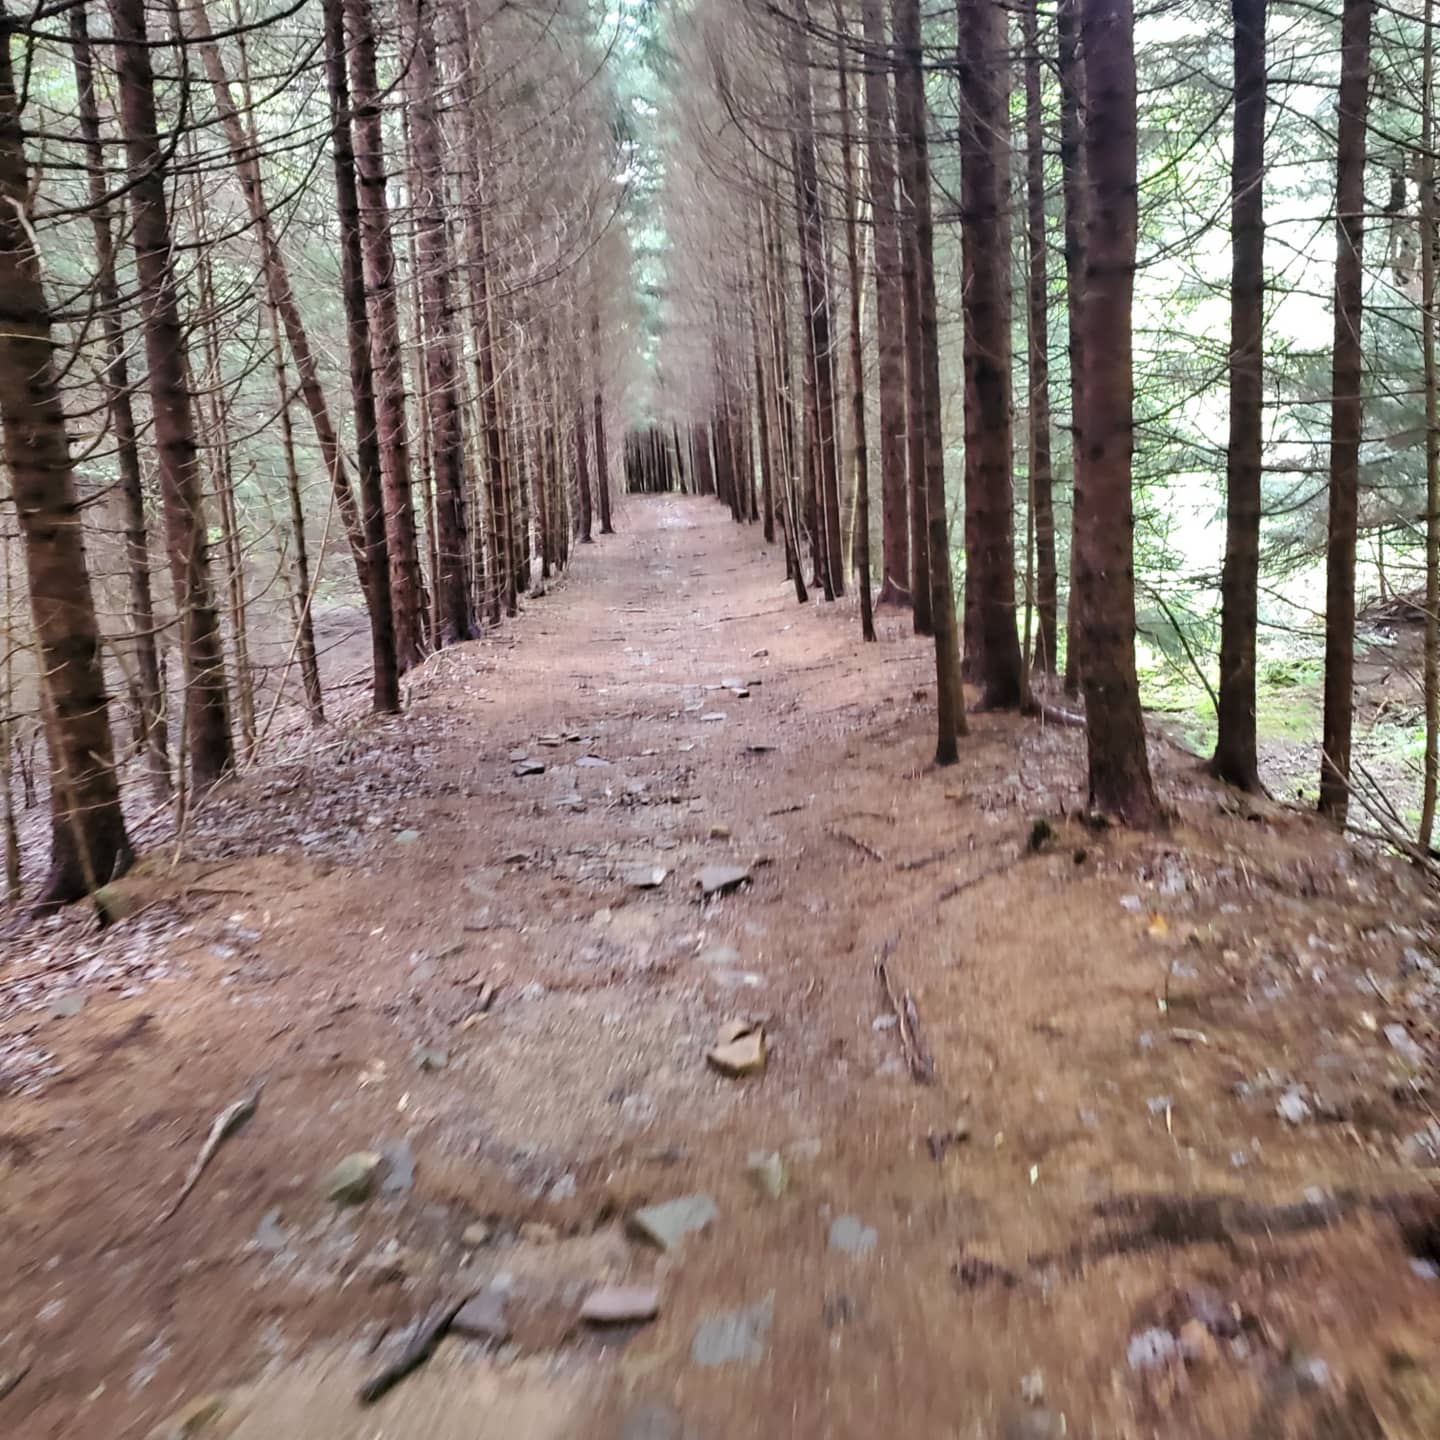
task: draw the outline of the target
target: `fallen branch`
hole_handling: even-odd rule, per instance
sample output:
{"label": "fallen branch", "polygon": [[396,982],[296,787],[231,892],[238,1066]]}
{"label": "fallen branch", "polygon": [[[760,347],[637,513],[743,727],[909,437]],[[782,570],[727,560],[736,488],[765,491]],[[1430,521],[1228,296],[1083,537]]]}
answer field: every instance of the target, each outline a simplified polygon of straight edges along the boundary
{"label": "fallen branch", "polygon": [[885,859],[884,853],[847,831],[836,829],[827,829],[827,833],[833,837],[847,842],[875,861],[884,863]]}
{"label": "fallen branch", "polygon": [[157,1218],[156,1225],[165,1223],[179,1210],[197,1184],[203,1172],[223,1142],[241,1128],[253,1115],[258,1107],[260,1087],[256,1088],[222,1110],[213,1122],[204,1144],[187,1174],[174,1200]]}
{"label": "fallen branch", "polygon": [[393,1387],[428,1360],[440,1341],[448,1331],[469,1297],[465,1295],[458,1298],[452,1297],[433,1308],[420,1322],[411,1338],[397,1358],[381,1370],[361,1388],[358,1399],[362,1405],[370,1405],[382,1398]]}
{"label": "fallen branch", "polygon": [[886,958],[883,954],[876,962],[876,973],[887,1002],[896,1018],[899,1037],[913,1078],[920,1084],[931,1084],[935,1077],[934,1060],[925,1048],[921,1038],[918,1011],[910,992],[906,990],[897,996],[887,967]]}

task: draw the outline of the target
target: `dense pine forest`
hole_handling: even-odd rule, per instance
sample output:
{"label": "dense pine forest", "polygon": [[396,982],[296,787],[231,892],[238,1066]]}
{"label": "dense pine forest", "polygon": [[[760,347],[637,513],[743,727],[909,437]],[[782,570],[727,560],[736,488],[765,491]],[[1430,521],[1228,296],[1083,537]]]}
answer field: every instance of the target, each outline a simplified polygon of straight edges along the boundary
{"label": "dense pine forest", "polygon": [[1440,1129],[1433,1092],[1440,1055],[1440,415],[1435,0],[615,0],[0,0],[0,1254],[0,1434],[25,1439],[811,1440],[897,1434],[989,1440],[1430,1440],[1440,1433]]}

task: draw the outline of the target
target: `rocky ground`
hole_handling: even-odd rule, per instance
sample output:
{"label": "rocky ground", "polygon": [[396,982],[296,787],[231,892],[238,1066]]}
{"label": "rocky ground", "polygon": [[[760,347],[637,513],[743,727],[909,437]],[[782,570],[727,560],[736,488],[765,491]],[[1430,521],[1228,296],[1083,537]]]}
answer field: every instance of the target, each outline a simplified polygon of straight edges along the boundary
{"label": "rocky ground", "polygon": [[404,718],[348,726],[227,789],[123,886],[126,917],[102,932],[82,910],[30,927],[0,967],[0,1431],[8,1437],[487,1437],[748,1440],[752,1437],[1427,1437],[1440,1433],[1440,1124],[1432,1109],[1440,978],[1434,896],[1422,873],[1356,850],[1300,814],[1225,794],[1179,748],[1157,739],[1154,759],[1174,821],[1164,835],[1096,830],[1083,816],[1081,735],[1012,716],[977,716],[958,768],[932,771],[930,652],[893,613],[865,648],[848,605],[795,607],[775,555],[706,501],[663,498],[629,503],[620,530],[501,634],[433,657],[410,681]]}

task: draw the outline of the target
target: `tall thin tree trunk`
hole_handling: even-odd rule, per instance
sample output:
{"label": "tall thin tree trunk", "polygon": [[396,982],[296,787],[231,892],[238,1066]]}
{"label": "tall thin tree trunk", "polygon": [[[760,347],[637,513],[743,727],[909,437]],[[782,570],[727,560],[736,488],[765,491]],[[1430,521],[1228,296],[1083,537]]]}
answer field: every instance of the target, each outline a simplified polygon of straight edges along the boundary
{"label": "tall thin tree trunk", "polygon": [[139,736],[151,789],[160,801],[170,795],[168,740],[164,716],[141,464],[138,449],[116,267],[116,251],[100,126],[86,4],[75,4],[68,13],[77,90],[79,127],[84,148],[91,222],[95,245],[96,288],[106,355],[105,388],[119,475],[129,590],[129,621],[132,632],[128,645],[135,662]]}
{"label": "tall thin tree trunk", "polygon": [[593,509],[588,456],[589,421],[583,402],[577,399],[575,421],[575,439],[577,458],[577,477],[580,507],[580,543],[592,543]]}
{"label": "tall thin tree trunk", "polygon": [[197,39],[231,157],[256,230],[267,290],[281,317],[295,359],[302,396],[310,415],[351,547],[362,589],[368,593],[363,526],[355,503],[336,432],[319,380],[317,367],[264,193],[257,151],[235,107],[219,47],[214,40],[203,0],[187,0],[191,30]]}
{"label": "tall thin tree trunk", "polygon": [[864,73],[867,157],[873,231],[873,264],[875,287],[875,328],[878,359],[879,444],[882,502],[882,581],[876,604],[911,604],[908,481],[906,466],[905,345],[902,310],[901,263],[897,225],[895,158],[890,112],[889,59],[883,0],[863,0],[862,7],[866,57]]}
{"label": "tall thin tree trunk", "polygon": [[376,42],[371,0],[344,0],[353,104],[353,126],[366,292],[370,306],[376,404],[397,666],[402,673],[418,663],[425,651],[425,592],[419,556],[410,459],[406,391],[396,279],[397,270],[387,192],[381,100],[377,74]]}
{"label": "tall thin tree trunk", "polygon": [[1421,816],[1418,837],[1421,848],[1427,851],[1432,844],[1440,762],[1440,413],[1440,383],[1437,379],[1436,348],[1436,246],[1437,234],[1434,154],[1434,0],[1425,0],[1422,69],[1420,172],[1421,328],[1426,438],[1426,594],[1423,683],[1425,715],[1425,735]]}
{"label": "tall thin tree trunk", "polygon": [[860,597],[862,639],[875,642],[870,566],[870,524],[868,446],[866,428],[864,372],[861,325],[861,302],[863,282],[857,235],[857,203],[846,50],[849,38],[843,10],[836,0],[838,99],[840,111],[845,238],[849,289],[849,335],[850,391],[856,479],[854,566]]}
{"label": "tall thin tree trunk", "polygon": [[606,438],[604,392],[602,373],[601,332],[598,306],[591,312],[591,361],[594,379],[593,410],[596,471],[596,487],[602,535],[614,534],[609,477],[608,443]]}
{"label": "tall thin tree trunk", "polygon": [[1231,192],[1232,249],[1229,446],[1227,460],[1227,531],[1223,572],[1217,744],[1211,768],[1216,777],[1249,791],[1259,788],[1256,730],[1256,645],[1263,444],[1263,388],[1264,232],[1263,201],[1266,106],[1266,0],[1232,0],[1234,23],[1233,55],[1235,107]]}
{"label": "tall thin tree trunk", "polygon": [[439,595],[440,643],[445,645],[475,637],[467,574],[469,552],[465,506],[464,453],[454,308],[451,295],[452,262],[445,207],[444,151],[437,110],[439,86],[433,9],[421,0],[407,0],[408,38],[412,43],[408,81],[413,156],[411,188],[416,206],[424,346],[430,409],[439,566],[432,582]]}
{"label": "tall thin tree trunk", "polygon": [[148,365],[159,476],[185,672],[185,702],[191,772],[196,788],[225,777],[234,763],[221,632],[213,598],[202,486],[198,463],[192,398],[186,379],[185,343],[176,290],[167,196],[167,158],[158,137],[150,38],[146,28],[145,0],[109,0],[119,73],[120,107],[126,147],[134,250]]}
{"label": "tall thin tree trunk", "polygon": [[1022,695],[1021,662],[1015,611],[1012,397],[1009,70],[1007,12],[997,0],[957,0],[959,42],[957,52],[961,99],[961,202],[965,391],[966,664],[982,687],[982,703],[990,709],[1017,706]]}
{"label": "tall thin tree trunk", "polygon": [[342,0],[322,0],[326,76],[329,95],[332,152],[341,245],[341,286],[346,324],[347,350],[354,407],[361,518],[366,544],[370,590],[373,702],[376,713],[396,712],[399,708],[399,685],[390,597],[389,568],[368,311],[365,300],[358,189],[354,162]]}
{"label": "tall thin tree trunk", "polygon": [[56,369],[50,318],[28,216],[28,171],[10,51],[11,20],[0,10],[0,410],[5,458],[24,544],[51,765],[52,857],[38,904],[48,908],[75,899],[126,870],[134,858],[120,806],[98,628]]}
{"label": "tall thin tree trunk", "polygon": [[1084,244],[1088,210],[1084,147],[1083,74],[1079,50],[1079,0],[1057,0],[1057,48],[1060,89],[1060,152],[1064,214],[1064,255],[1067,291],[1067,341],[1070,379],[1071,443],[1071,537],[1066,627],[1066,656],[1063,681],[1067,694],[1080,693],[1082,630],[1076,574],[1075,518],[1080,507],[1081,461],[1083,434],[1085,362],[1084,331],[1081,312],[1084,288],[1085,262]]}
{"label": "tall thin tree trunk", "polygon": [[[897,132],[901,138],[901,182],[907,194],[908,243],[913,253],[913,298],[917,331],[912,343],[911,389],[919,388],[918,408],[912,395],[911,423],[920,422],[923,431],[918,464],[913,440],[911,451],[912,474],[918,468],[925,480],[930,618],[935,641],[937,689],[937,765],[948,765],[958,760],[957,737],[967,731],[952,583],[946,504],[938,355],[938,334],[920,14],[919,0],[893,0],[892,21],[897,57]],[[920,613],[920,591],[915,592],[917,621]]]}
{"label": "tall thin tree trunk", "polygon": [[1341,62],[1337,151],[1337,254],[1335,278],[1324,693],[1319,811],[1338,826],[1345,823],[1349,800],[1354,670],[1355,565],[1362,414],[1363,354],[1362,350],[1364,179],[1373,0],[1344,0],[1341,21]]}
{"label": "tall thin tree trunk", "polygon": [[1153,823],[1159,812],[1150,774],[1134,653],[1133,510],[1132,483],[1133,427],[1132,305],[1138,220],[1136,87],[1131,0],[1082,0],[1083,53],[1089,114],[1085,131],[1085,157],[1092,201],[1087,230],[1082,319],[1087,365],[1081,475],[1076,513],[1077,574],[1081,623],[1090,799],[1095,808],[1138,827]]}
{"label": "tall thin tree trunk", "polygon": [[1042,75],[1038,28],[1038,0],[1022,0],[1021,15],[1025,54],[1027,198],[1028,436],[1029,545],[1033,545],[1034,582],[1027,581],[1027,602],[1033,601],[1037,619],[1034,669],[1052,676],[1056,671],[1058,594],[1053,495],[1049,369],[1049,313]]}

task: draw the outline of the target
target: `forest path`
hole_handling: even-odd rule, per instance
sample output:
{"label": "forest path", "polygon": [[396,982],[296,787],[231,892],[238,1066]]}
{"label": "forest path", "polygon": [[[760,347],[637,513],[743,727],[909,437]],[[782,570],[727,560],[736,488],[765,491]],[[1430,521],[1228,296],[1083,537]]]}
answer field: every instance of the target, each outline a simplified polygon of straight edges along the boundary
{"label": "forest path", "polygon": [[[404,719],[365,725],[219,796],[173,869],[154,861],[130,885],[143,908],[98,939],[74,916],[39,935],[71,969],[8,986],[0,1049],[14,1087],[0,1132],[0,1372],[31,1365],[0,1408],[6,1436],[128,1439],[202,1394],[226,1390],[225,1410],[199,1434],[270,1440],[427,1436],[427,1440],[943,1436],[1314,1434],[1357,1393],[1394,1425],[1393,1354],[1440,1345],[1434,1293],[1392,1219],[1363,1203],[1416,1183],[1393,1148],[1426,1114],[1398,1102],[1388,1023],[1410,1024],[1399,918],[1429,916],[1410,871],[1365,863],[1309,821],[1234,804],[1164,744],[1155,751],[1178,820],[1172,836],[1093,835],[1071,820],[1083,765],[1076,733],[981,715],[954,771],[931,772],[931,650],[888,613],[879,646],[862,647],[849,605],[795,607],[773,552],[711,502],[660,496],[626,503],[617,536],[585,549],[564,582],[494,638],[437,655],[412,681]],[[440,1298],[477,1289],[503,1296],[510,1342],[495,1355],[454,1339],[370,1412],[353,1399],[408,1324]],[[600,1281],[659,1285],[655,1323],[600,1332],[576,1322],[580,1300]],[[178,1215],[157,1224],[218,1111],[261,1079],[259,1112],[221,1149]],[[625,1231],[637,1206],[689,1196],[714,1202],[706,1227],[665,1254]],[[732,1019],[762,1023],[770,1046],[764,1074],[728,1079],[704,1055]],[[912,992],[934,1083],[916,1082],[873,967],[884,953],[897,993]],[[340,1209],[321,1192],[332,1165],[357,1150],[383,1154],[372,1198]],[[694,880],[705,865],[744,866],[746,883],[704,903]],[[1308,1112],[1297,1124],[1276,1113],[1292,1090]],[[1044,815],[1054,832],[1030,854],[1031,821]]]}

